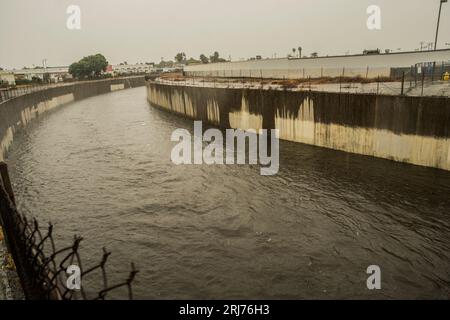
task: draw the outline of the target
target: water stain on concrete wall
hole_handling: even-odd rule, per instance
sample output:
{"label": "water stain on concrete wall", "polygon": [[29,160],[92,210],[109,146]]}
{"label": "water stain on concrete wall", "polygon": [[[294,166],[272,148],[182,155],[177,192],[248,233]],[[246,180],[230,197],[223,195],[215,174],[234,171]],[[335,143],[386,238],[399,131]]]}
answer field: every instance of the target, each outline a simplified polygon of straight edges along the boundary
{"label": "water stain on concrete wall", "polygon": [[255,129],[279,129],[281,139],[313,145],[419,165],[450,170],[450,99],[437,97],[413,97],[360,94],[316,92],[301,92],[270,90],[209,88],[166,85],[153,82],[147,82],[148,99],[151,104],[191,118],[200,120],[226,128]]}
{"label": "water stain on concrete wall", "polygon": [[135,78],[129,78],[105,80],[80,82],[65,86],[49,88],[44,90],[22,95],[0,103],[0,160],[3,160],[17,130],[25,127],[29,122],[43,114],[57,107],[79,100],[93,96],[106,93],[117,90],[145,85],[144,77],[137,77]]}

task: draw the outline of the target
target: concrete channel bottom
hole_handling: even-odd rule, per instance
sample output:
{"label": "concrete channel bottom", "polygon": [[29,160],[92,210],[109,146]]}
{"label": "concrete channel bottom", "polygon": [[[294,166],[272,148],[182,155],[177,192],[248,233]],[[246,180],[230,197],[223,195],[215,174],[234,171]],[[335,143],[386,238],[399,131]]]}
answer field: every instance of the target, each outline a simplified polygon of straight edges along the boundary
{"label": "concrete channel bottom", "polygon": [[0,300],[19,300],[24,299],[24,295],[22,291],[19,279],[15,269],[14,263],[9,253],[8,252],[4,237],[3,230],[0,225]]}

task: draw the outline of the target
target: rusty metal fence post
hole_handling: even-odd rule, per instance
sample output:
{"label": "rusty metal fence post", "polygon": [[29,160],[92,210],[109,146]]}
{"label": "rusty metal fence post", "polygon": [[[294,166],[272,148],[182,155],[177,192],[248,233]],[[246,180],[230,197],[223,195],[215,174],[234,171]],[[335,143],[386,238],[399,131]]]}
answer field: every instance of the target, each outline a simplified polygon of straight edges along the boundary
{"label": "rusty metal fence post", "polygon": [[[79,252],[79,246],[82,238],[75,235],[73,245],[57,250],[53,237],[53,225],[49,224],[48,229],[44,231],[39,225],[36,219],[29,220],[26,216],[19,213],[15,205],[15,200],[8,173],[7,166],[4,162],[0,162],[0,221],[3,228],[8,249],[14,261],[26,299],[35,300],[60,300],[83,299],[103,300],[107,298],[108,293],[119,288],[126,288],[128,292],[128,298],[133,299],[132,282],[138,272],[132,262],[128,279],[110,286],[105,267],[110,253],[104,248],[101,261],[96,265],[88,269],[83,269]],[[83,279],[99,270],[102,276],[101,281],[101,287],[100,291],[95,290],[95,296],[90,296],[82,284],[78,293],[66,286],[67,275],[66,271],[69,265],[77,265],[80,269]]]}
{"label": "rusty metal fence post", "polygon": [[14,205],[16,204],[14,195],[10,179],[6,163],[2,161],[0,161],[0,179],[1,177],[0,183],[2,183],[5,190],[8,194],[10,199],[13,203]]}

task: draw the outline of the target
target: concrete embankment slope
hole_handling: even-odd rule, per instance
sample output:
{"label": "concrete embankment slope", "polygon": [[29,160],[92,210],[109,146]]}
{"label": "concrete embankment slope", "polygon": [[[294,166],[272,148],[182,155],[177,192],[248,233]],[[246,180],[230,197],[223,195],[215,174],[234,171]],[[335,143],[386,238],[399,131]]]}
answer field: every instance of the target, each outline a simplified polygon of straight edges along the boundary
{"label": "concrete embankment slope", "polygon": [[280,139],[314,145],[354,153],[378,157],[418,165],[450,170],[450,99],[433,97],[414,97],[396,96],[302,91],[298,92],[270,90],[211,88],[193,87],[161,84],[154,82],[147,82],[148,101],[154,105],[190,118],[200,120],[226,128],[255,129],[279,129]]}
{"label": "concrete embankment slope", "polygon": [[107,93],[118,90],[145,85],[144,77],[134,77],[132,78],[124,78],[94,81],[78,82],[73,84],[50,88],[26,94],[0,103],[0,160],[3,160],[17,130],[26,126],[31,120],[48,111],[56,107],[64,105],[68,103],[101,94]]}

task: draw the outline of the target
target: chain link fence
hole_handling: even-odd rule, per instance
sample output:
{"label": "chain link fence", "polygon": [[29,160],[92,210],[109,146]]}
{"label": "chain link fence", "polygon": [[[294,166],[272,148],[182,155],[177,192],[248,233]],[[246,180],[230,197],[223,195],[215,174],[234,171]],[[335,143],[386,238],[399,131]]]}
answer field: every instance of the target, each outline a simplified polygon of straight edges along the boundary
{"label": "chain link fence", "polygon": [[385,76],[375,76],[379,70],[367,67],[365,71],[361,69],[341,68],[339,72],[333,68],[333,76],[323,76],[319,73],[312,76],[306,72],[295,77],[268,78],[262,69],[259,78],[257,70],[240,72],[238,76],[232,75],[225,71],[212,71],[207,74],[196,72],[187,72],[178,77],[162,77],[155,80],[161,83],[171,85],[181,85],[203,87],[226,88],[242,88],[276,90],[335,92],[343,93],[424,96],[450,96],[450,83],[449,79],[450,69],[450,63],[436,63],[420,64],[406,68],[390,68]]}
{"label": "chain link fence", "polygon": [[14,86],[6,88],[0,88],[0,103],[7,100],[23,95],[34,92],[39,91],[45,90],[51,88],[64,86],[71,85],[74,83],[72,82],[67,82],[69,83],[46,84],[34,84],[19,86]]}
{"label": "chain link fence", "polygon": [[[132,262],[131,269],[127,278],[119,283],[110,283],[106,269],[108,258],[112,254],[104,248],[102,256],[98,263],[89,267],[83,266],[80,254],[80,244],[83,239],[75,235],[72,245],[57,249],[54,238],[54,228],[52,224],[45,228],[41,227],[36,219],[29,219],[17,211],[15,201],[5,163],[0,163],[0,221],[3,228],[8,249],[12,256],[26,298],[34,300],[104,300],[110,297],[113,293],[125,289],[127,299],[133,299],[132,284],[138,272]],[[79,271],[80,286],[76,290],[67,284],[72,283],[68,271],[69,266],[76,266]],[[93,286],[87,288],[85,282]],[[118,298],[125,298],[123,295]]]}

